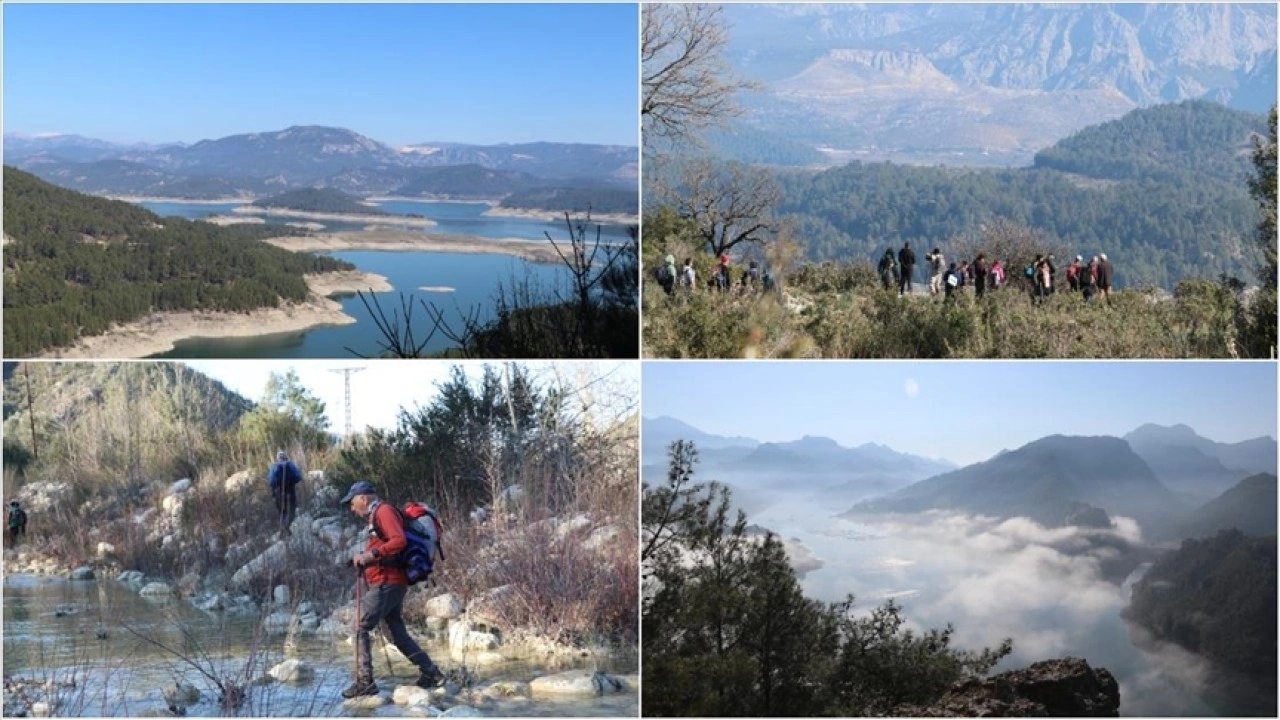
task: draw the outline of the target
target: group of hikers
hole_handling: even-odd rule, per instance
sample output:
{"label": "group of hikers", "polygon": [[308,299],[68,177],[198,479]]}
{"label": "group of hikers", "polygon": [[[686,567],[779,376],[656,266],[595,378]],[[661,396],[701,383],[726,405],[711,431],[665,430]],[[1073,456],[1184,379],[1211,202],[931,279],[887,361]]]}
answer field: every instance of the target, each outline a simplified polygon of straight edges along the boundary
{"label": "group of hikers", "polygon": [[[709,288],[723,292],[737,292],[744,293],[757,290],[770,291],[775,288],[775,281],[769,270],[762,268],[756,260],[751,260],[736,278],[727,254],[721,254],[718,263],[713,269],[706,284]],[[677,269],[674,255],[667,254],[657,270],[656,279],[666,294],[673,295],[677,289],[687,292],[692,292],[698,289],[697,275],[692,258],[685,258],[683,266]]]}
{"label": "group of hikers", "polygon": [[[938,247],[923,255],[929,270],[929,292],[931,296],[943,295],[945,299],[952,299],[955,293],[972,286],[976,297],[982,298],[986,292],[999,289],[1009,282],[1008,266],[997,259],[987,260],[985,253],[978,253],[974,259],[948,263]],[[1090,302],[1099,293],[1109,302],[1114,268],[1104,252],[1087,262],[1078,254],[1066,269],[1067,286],[1071,292],[1081,292],[1086,303]],[[916,257],[908,242],[895,254],[892,248],[887,249],[876,267],[884,289],[897,288],[900,295],[912,294]],[[1034,300],[1039,303],[1055,292],[1057,268],[1054,263],[1054,254],[1038,254],[1022,271]]]}

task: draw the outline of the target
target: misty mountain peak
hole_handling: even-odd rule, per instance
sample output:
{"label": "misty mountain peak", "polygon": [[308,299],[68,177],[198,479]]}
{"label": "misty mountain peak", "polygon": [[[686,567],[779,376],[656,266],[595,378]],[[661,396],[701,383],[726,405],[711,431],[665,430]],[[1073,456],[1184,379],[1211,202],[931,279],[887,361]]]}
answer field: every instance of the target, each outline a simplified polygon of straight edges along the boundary
{"label": "misty mountain peak", "polygon": [[841,447],[836,441],[827,437],[806,435],[798,440],[787,444],[794,449],[801,450],[827,450],[840,449]]}

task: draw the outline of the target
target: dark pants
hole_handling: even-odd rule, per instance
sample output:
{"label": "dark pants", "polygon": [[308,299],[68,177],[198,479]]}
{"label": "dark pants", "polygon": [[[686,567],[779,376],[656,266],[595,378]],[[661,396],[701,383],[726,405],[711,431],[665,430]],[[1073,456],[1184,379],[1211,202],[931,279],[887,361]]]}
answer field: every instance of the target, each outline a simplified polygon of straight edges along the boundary
{"label": "dark pants", "polygon": [[899,280],[899,288],[900,294],[909,294],[913,291],[912,280],[913,270],[914,266],[910,265],[904,265]]}
{"label": "dark pants", "polygon": [[296,515],[297,500],[295,488],[284,489],[278,488],[272,491],[282,534],[290,535],[290,527]]}
{"label": "dark pants", "polygon": [[24,524],[17,526],[9,526],[8,531],[8,545],[11,547],[16,546],[17,542],[18,536],[25,536],[26,525]]}
{"label": "dark pants", "polygon": [[976,297],[980,298],[984,295],[986,288],[986,275],[975,275],[975,291]]}
{"label": "dark pants", "polygon": [[359,680],[372,681],[371,631],[381,623],[385,626],[385,635],[389,635],[392,642],[422,673],[430,674],[437,668],[429,656],[408,633],[401,612],[401,607],[408,589],[405,585],[368,585],[361,601],[359,629],[357,639],[359,658]]}

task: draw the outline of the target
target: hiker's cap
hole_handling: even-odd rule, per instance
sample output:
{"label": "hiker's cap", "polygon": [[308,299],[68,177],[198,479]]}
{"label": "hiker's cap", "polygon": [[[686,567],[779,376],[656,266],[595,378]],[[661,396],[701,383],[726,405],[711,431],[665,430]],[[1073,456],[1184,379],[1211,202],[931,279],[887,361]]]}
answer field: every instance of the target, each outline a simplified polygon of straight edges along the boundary
{"label": "hiker's cap", "polygon": [[1107,256],[1105,253],[1101,253],[1099,257],[1103,260],[1107,260]]}
{"label": "hiker's cap", "polygon": [[279,451],[276,457],[278,462],[282,462],[287,460],[287,454],[283,451]]}
{"label": "hiker's cap", "polygon": [[377,494],[374,487],[369,481],[357,481],[351,485],[346,494],[341,498],[340,503],[345,504],[349,503],[355,496],[366,494]]}
{"label": "hiker's cap", "polygon": [[1077,260],[1075,261],[1083,261],[1083,257],[1081,255],[1077,255],[1075,259]]}
{"label": "hiker's cap", "polygon": [[10,506],[18,506],[19,504],[19,502],[15,500],[14,500],[9,503]]}
{"label": "hiker's cap", "polygon": [[729,259],[727,255],[728,254],[722,254],[720,258],[720,262],[723,264],[729,264]]}

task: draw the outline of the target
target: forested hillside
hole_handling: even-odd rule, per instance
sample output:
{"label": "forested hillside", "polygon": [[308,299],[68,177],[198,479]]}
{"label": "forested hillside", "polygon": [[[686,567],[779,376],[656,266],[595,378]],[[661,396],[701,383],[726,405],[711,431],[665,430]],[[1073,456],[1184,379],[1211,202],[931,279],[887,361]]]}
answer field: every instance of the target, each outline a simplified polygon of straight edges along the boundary
{"label": "forested hillside", "polygon": [[307,188],[288,192],[255,201],[253,205],[266,208],[276,208],[312,212],[356,214],[377,215],[388,214],[380,208],[364,204],[354,197],[338,190]]}
{"label": "forested hillside", "polygon": [[1160,106],[1132,112],[1120,119],[1087,128],[1038,153],[1035,159],[1035,167],[1079,174],[1091,178],[1120,180],[1165,179],[1210,179],[1238,186],[1248,169],[1247,154],[1250,149],[1249,137],[1266,131],[1262,117],[1229,109],[1215,103],[1194,101]]}
{"label": "forested hillside", "polygon": [[25,357],[46,349],[69,344],[79,336],[101,334],[114,323],[136,319],[152,311],[201,310],[242,311],[277,305],[281,300],[300,301],[308,294],[302,274],[351,268],[350,264],[328,258],[288,252],[260,242],[262,238],[299,232],[294,227],[241,225],[228,227],[159,216],[127,203],[94,198],[54,186],[8,166],[4,170],[4,348],[7,357]]}
{"label": "forested hillside", "polygon": [[1277,586],[1276,563],[1276,536],[1250,537],[1236,530],[1222,531],[1213,537],[1184,541],[1180,549],[1159,560],[1135,586],[1126,616],[1152,632],[1157,638],[1174,643],[1254,679],[1270,689],[1271,714],[1275,707],[1277,630],[1276,619]]}
{"label": "forested hillside", "polygon": [[601,187],[597,188],[533,188],[515,191],[500,203],[503,208],[522,208],[577,213],[581,213],[589,210],[596,213],[621,213],[634,214],[638,212],[638,195],[634,189],[616,189]]}
{"label": "forested hillside", "polygon": [[941,247],[948,255],[960,246],[956,243],[998,219],[1009,220],[1050,234],[1073,252],[1086,255],[1110,254],[1119,286],[1157,285],[1171,290],[1180,280],[1192,277],[1215,278],[1223,272],[1254,282],[1256,209],[1247,189],[1252,133],[1266,134],[1266,119],[1201,101],[1135,111],[1119,120],[1081,132],[1041,153],[1034,168],[990,170],[855,163],[816,174],[779,174],[785,198],[778,211],[790,218],[808,260],[872,260],[890,246]]}
{"label": "forested hillside", "polygon": [[[194,453],[209,439],[235,428],[254,404],[218,382],[179,363],[29,363],[21,367],[18,379],[4,384],[4,441],[7,464],[19,470],[38,455],[47,464],[65,462],[83,469],[134,465],[139,469],[164,469],[166,473],[188,473],[193,470],[173,467],[182,458],[192,462]],[[144,453],[129,437],[143,437],[154,451]],[[33,423],[29,407],[33,406],[37,409]]]}

